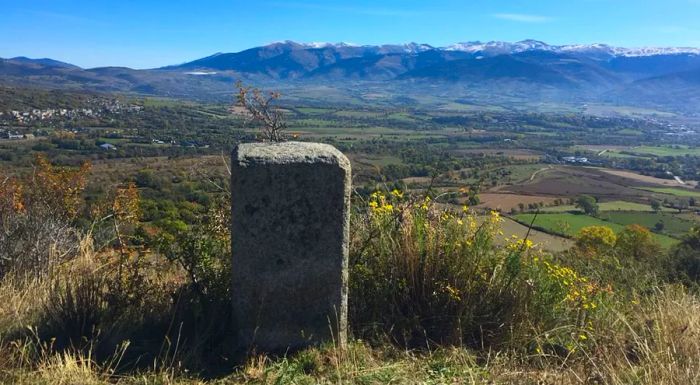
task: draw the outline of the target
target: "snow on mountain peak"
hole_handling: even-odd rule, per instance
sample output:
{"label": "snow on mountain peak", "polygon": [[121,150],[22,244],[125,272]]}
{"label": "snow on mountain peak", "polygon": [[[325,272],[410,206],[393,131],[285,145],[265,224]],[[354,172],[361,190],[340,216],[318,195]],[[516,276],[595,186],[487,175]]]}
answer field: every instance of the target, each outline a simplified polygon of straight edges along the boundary
{"label": "snow on mountain peak", "polygon": [[540,41],[530,39],[513,43],[497,41],[493,41],[485,43],[478,41],[457,43],[440,49],[451,51],[459,51],[472,53],[481,52],[496,54],[510,54],[528,51],[537,50],[574,54],[579,53],[595,53],[612,56],[623,56],[627,57],[682,54],[700,55],[700,48],[682,47],[646,47],[632,48],[616,47],[601,43],[589,44],[550,45]]}
{"label": "snow on mountain peak", "polygon": [[403,44],[388,44],[379,46],[354,44],[345,42],[334,43],[320,42],[298,43],[290,40],[273,43],[291,45],[307,49],[336,48],[376,48],[383,52],[400,53],[418,53],[436,49],[446,51],[458,51],[470,53],[480,53],[488,55],[513,54],[530,51],[546,51],[558,53],[594,55],[599,58],[620,57],[632,57],[662,55],[674,55],[681,54],[700,55],[700,48],[682,47],[643,47],[633,48],[617,47],[599,43],[589,44],[550,45],[544,42],[532,39],[515,42],[493,41],[486,42],[476,41],[459,42],[448,46],[437,48],[429,45],[412,42]]}

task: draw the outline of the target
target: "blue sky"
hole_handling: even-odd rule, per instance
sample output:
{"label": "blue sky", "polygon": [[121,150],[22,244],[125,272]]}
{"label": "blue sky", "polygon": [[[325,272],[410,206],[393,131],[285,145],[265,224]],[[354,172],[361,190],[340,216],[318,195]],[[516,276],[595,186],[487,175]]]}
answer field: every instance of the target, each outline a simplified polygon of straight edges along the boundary
{"label": "blue sky", "polygon": [[440,46],[462,41],[483,40],[516,41],[531,38],[554,44],[599,42],[623,46],[700,46],[700,0],[530,0],[526,1],[484,0],[361,0],[351,1],[329,0],[208,0],[192,1],[170,0],[0,0],[0,57],[26,56],[35,58],[48,57],[73,63],[85,67],[112,65],[147,68],[180,63],[219,52],[234,52],[280,40],[346,42],[366,44],[417,42]]}

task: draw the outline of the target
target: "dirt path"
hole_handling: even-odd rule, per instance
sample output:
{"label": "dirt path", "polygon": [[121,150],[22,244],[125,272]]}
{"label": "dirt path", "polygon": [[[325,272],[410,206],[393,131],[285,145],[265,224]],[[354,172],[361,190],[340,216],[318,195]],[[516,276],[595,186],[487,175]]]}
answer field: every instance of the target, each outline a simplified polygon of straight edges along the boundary
{"label": "dirt path", "polygon": [[538,173],[554,168],[552,166],[548,166],[543,168],[542,168],[536,171],[531,175],[529,179],[530,181],[534,180],[534,179]]}

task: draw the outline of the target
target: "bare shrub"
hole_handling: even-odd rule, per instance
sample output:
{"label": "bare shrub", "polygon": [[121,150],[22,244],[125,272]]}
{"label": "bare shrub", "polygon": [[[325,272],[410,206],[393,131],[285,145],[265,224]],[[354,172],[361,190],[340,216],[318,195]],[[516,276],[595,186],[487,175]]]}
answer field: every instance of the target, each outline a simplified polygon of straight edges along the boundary
{"label": "bare shrub", "polygon": [[249,120],[259,125],[261,130],[261,136],[264,141],[268,141],[277,142],[285,140],[284,132],[287,128],[286,120],[283,112],[275,103],[282,95],[278,92],[272,92],[266,93],[259,89],[243,85],[239,80],[235,85],[238,90],[237,99],[237,106],[243,108]]}
{"label": "bare shrub", "polygon": [[66,220],[43,213],[33,211],[4,216],[0,228],[0,278],[12,271],[35,274],[48,271],[54,265],[72,258],[77,254],[79,242],[79,234]]}
{"label": "bare shrub", "polygon": [[75,255],[78,237],[71,225],[83,206],[82,192],[86,185],[86,180],[90,165],[86,163],[78,169],[53,167],[42,155],[35,158],[35,168],[33,174],[16,177],[0,177],[0,278],[11,271],[36,274],[49,270],[52,264],[66,260]]}

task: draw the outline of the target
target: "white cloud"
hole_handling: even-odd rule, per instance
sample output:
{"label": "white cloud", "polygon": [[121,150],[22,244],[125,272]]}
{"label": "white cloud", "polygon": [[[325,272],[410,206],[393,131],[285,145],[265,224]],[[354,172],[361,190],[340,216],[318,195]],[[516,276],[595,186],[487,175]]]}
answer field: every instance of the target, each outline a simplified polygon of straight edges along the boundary
{"label": "white cloud", "polygon": [[510,13],[498,13],[492,15],[493,17],[504,20],[520,22],[527,23],[544,23],[549,22],[554,20],[553,18],[546,16],[530,14]]}

